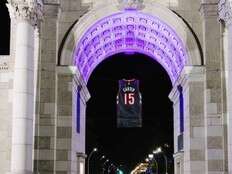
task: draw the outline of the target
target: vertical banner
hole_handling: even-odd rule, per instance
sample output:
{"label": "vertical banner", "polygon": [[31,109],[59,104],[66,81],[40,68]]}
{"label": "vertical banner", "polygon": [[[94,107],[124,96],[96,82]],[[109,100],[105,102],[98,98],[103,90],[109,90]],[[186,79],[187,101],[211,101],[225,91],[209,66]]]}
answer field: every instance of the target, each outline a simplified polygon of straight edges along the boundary
{"label": "vertical banner", "polygon": [[129,80],[123,79],[119,81],[119,88],[117,98],[117,127],[121,128],[126,127],[142,127],[142,98],[141,94],[139,90],[139,80],[133,79]]}

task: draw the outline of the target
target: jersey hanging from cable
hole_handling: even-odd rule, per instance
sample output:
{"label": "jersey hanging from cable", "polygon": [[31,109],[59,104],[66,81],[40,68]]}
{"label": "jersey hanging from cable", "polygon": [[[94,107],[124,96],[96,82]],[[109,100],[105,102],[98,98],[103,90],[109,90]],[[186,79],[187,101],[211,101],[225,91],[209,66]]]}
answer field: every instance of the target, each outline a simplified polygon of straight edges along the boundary
{"label": "jersey hanging from cable", "polygon": [[117,97],[117,127],[142,127],[142,117],[141,119],[142,111],[142,99],[141,94],[139,90],[139,80],[134,79],[128,80],[122,79],[124,80],[119,80],[119,89]]}

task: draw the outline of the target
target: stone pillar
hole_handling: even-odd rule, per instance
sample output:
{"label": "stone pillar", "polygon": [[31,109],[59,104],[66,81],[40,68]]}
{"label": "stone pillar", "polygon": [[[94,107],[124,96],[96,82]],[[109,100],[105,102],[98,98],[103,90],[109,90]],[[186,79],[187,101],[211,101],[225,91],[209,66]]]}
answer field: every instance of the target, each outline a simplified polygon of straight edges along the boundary
{"label": "stone pillar", "polygon": [[[194,174],[196,173],[201,174],[205,174],[205,141],[204,108],[204,86],[205,68],[200,66],[186,66],[183,70],[181,74],[169,96],[174,104],[174,126],[175,152],[174,156],[175,164],[175,171],[186,174]],[[178,144],[179,128],[179,92],[178,88],[179,84],[182,87],[184,111],[184,120],[183,145],[183,149],[177,149]]]}
{"label": "stone pillar", "polygon": [[[76,67],[72,66],[58,66],[56,70],[57,76],[57,101],[56,106],[58,110],[57,113],[57,124],[56,128],[57,132],[56,145],[56,172],[65,173],[69,173],[73,172],[76,173],[79,169],[84,171],[85,157],[85,115],[85,107],[86,103],[89,98],[89,94],[87,88]],[[77,110],[77,96],[78,92],[80,95],[80,100],[78,105],[80,113],[80,128],[77,132],[77,118],[76,114]]]}
{"label": "stone pillar", "polygon": [[201,11],[203,19],[203,35],[204,39],[203,46],[204,58],[204,62],[206,69],[206,77],[205,90],[207,91],[205,95],[205,102],[206,106],[205,113],[206,135],[206,169],[205,174],[220,173],[224,173],[226,169],[225,168],[225,158],[224,154],[225,150],[224,145],[225,139],[224,135],[223,110],[223,103],[222,74],[222,60],[220,52],[221,52],[221,35],[220,24],[218,20],[217,6],[218,2],[217,0],[203,0],[201,7]]}
{"label": "stone pillar", "polygon": [[12,139],[11,156],[11,174],[29,174],[33,172],[33,148],[34,126],[34,101],[35,103],[34,89],[34,27],[37,23],[39,19],[42,15],[42,4],[28,2],[22,1],[12,1],[8,6],[11,18],[14,18],[16,25],[16,42],[15,49],[14,72],[13,95]]}
{"label": "stone pillar", "polygon": [[[174,156],[174,162],[175,174],[179,174],[183,173],[184,165],[184,159],[183,138],[183,132],[180,132],[180,103],[179,98],[180,100],[180,94],[178,90],[178,85],[174,86],[169,96],[173,103],[173,114],[174,114],[173,118],[174,126],[174,153],[173,158]],[[178,84],[180,85],[179,81]]]}
{"label": "stone pillar", "polygon": [[40,44],[39,51],[38,67],[37,90],[37,94],[36,100],[37,104],[36,109],[36,122],[35,124],[36,128],[35,135],[34,164],[34,168],[35,172],[40,173],[53,173],[56,169],[56,142],[56,118],[57,113],[56,102],[56,67],[58,50],[57,39],[57,20],[59,12],[59,6],[54,0],[50,3],[44,3],[43,9],[44,7],[43,22],[39,26],[39,32],[40,36],[39,40]]}
{"label": "stone pillar", "polygon": [[[72,121],[72,114],[73,94],[72,96],[73,90],[73,78],[75,74],[76,69],[75,67],[67,66],[58,66],[56,69],[56,96],[57,99],[56,104],[57,111],[56,122],[56,147],[55,172],[62,173],[71,173],[72,169],[71,170],[72,162],[72,128],[73,130]],[[75,152],[75,156],[76,158],[76,154]]]}
{"label": "stone pillar", "polygon": [[228,65],[227,88],[227,92],[228,98],[227,102],[228,112],[227,124],[228,128],[227,130],[228,134],[228,162],[229,174],[232,174],[232,89],[231,91],[232,87],[232,25],[229,25],[228,28],[228,62],[227,67]]}
{"label": "stone pillar", "polygon": [[226,30],[224,32],[224,42],[223,53],[225,65],[226,86],[227,102],[227,119],[224,121],[227,122],[227,134],[228,140],[227,138],[228,144],[227,142],[228,150],[228,174],[232,174],[232,90],[231,92],[232,86],[232,5],[231,1],[226,0],[224,1],[220,0],[218,4],[218,7],[219,19],[224,21]]}

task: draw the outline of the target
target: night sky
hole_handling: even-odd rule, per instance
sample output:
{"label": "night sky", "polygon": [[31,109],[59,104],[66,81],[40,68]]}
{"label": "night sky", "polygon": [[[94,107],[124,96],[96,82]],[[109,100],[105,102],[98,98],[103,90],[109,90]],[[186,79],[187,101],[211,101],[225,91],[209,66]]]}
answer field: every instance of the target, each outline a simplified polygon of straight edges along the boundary
{"label": "night sky", "polygon": [[[168,97],[172,87],[171,82],[165,70],[155,61],[149,57],[137,53],[130,55],[121,53],[113,56],[107,59],[97,66],[89,79],[88,86],[91,96],[91,98],[87,104],[87,153],[89,154],[93,147],[97,147],[101,150],[91,158],[91,164],[92,172],[95,165],[94,171],[90,174],[95,174],[100,173],[102,161],[100,159],[102,154],[106,155],[117,166],[122,165],[127,172],[134,168],[139,162],[143,162],[147,155],[154,149],[165,144],[169,144],[171,148],[166,148],[167,154],[171,160],[171,155],[173,152],[173,117],[172,104]],[[124,78],[128,79],[135,78],[140,81],[140,91],[142,94],[142,110],[143,128],[117,128],[116,123],[116,97],[118,89],[118,80]],[[159,163],[163,163],[162,158]]]}
{"label": "night sky", "polygon": [[6,0],[0,0],[0,25],[1,23],[0,28],[0,55],[9,55],[9,51],[10,35],[10,20],[8,11],[6,5],[5,7]]}

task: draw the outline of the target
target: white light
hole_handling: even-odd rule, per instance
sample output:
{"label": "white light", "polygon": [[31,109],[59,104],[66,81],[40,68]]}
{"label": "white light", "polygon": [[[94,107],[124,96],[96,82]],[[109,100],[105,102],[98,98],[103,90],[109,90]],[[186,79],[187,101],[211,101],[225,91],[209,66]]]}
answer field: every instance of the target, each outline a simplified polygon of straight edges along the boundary
{"label": "white light", "polygon": [[84,174],[84,165],[82,161],[80,164],[80,174]]}
{"label": "white light", "polygon": [[154,155],[152,154],[150,154],[148,155],[149,159],[153,159]]}
{"label": "white light", "polygon": [[153,154],[157,154],[162,152],[162,148],[160,147],[159,147],[155,150],[153,150]]}
{"label": "white light", "polygon": [[147,162],[149,162],[149,159],[147,158],[144,160]]}
{"label": "white light", "polygon": [[157,151],[155,150],[153,150],[153,154],[157,154]]}
{"label": "white light", "polygon": [[96,152],[96,151],[99,149],[95,148],[92,150]]}
{"label": "white light", "polygon": [[159,153],[162,152],[162,148],[160,147],[158,148],[157,149],[158,154]]}

